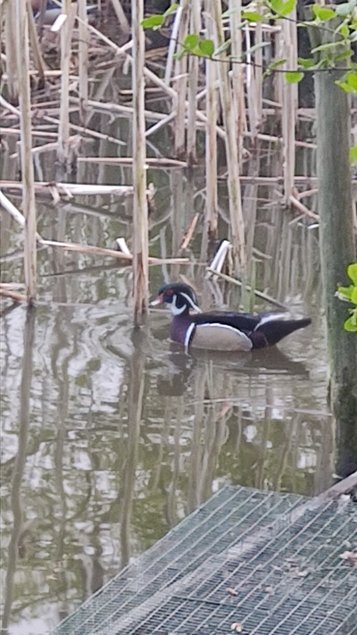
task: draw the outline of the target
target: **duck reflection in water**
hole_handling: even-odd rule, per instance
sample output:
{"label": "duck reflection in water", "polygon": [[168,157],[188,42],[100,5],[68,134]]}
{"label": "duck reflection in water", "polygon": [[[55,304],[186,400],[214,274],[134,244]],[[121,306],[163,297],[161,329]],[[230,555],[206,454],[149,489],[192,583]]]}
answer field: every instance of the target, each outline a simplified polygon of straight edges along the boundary
{"label": "duck reflection in water", "polygon": [[[168,358],[168,362],[163,374],[158,377],[157,386],[159,394],[166,396],[180,396],[184,394],[191,382],[191,378],[194,370],[199,365],[203,365],[209,361],[213,364],[217,371],[225,371],[233,375],[243,374],[247,376],[256,376],[260,374],[271,375],[309,377],[309,372],[303,362],[293,360],[277,348],[257,352],[238,356],[234,353],[214,351],[206,351],[192,348],[188,354],[175,343],[171,343]],[[162,340],[162,328],[152,333]]]}

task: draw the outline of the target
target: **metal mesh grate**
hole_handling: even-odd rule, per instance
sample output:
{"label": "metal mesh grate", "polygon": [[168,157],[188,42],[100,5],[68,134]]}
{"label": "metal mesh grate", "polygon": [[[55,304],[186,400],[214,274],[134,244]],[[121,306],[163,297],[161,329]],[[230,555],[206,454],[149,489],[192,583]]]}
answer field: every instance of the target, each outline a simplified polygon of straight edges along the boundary
{"label": "metal mesh grate", "polygon": [[273,492],[265,493],[247,488],[226,487],[215,495],[202,507],[192,514],[82,606],[56,629],[55,635],[189,635],[204,630],[215,635],[231,633],[232,623],[240,623],[246,635],[357,635],[357,570],[350,561],[340,557],[344,551],[357,551],[357,507],[351,502],[325,501],[310,499],[294,495],[281,495]]}

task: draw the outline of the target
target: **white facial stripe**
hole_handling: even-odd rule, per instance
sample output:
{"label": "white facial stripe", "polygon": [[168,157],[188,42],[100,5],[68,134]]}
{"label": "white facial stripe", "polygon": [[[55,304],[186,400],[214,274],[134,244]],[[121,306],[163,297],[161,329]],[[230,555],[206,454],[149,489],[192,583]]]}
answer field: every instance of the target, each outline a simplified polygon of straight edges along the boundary
{"label": "white facial stripe", "polygon": [[278,320],[284,319],[283,320],[290,318],[288,317],[290,316],[286,313],[278,313],[274,314],[268,315],[260,319],[259,323],[258,323],[254,329],[255,332],[258,329],[264,324]]}
{"label": "white facial stripe", "polygon": [[181,314],[186,310],[186,306],[185,304],[181,307],[177,307],[176,304],[177,299],[177,295],[175,294],[173,297],[172,303],[170,304],[171,312],[174,316],[180,315]]}
{"label": "white facial stripe", "polygon": [[188,303],[191,307],[192,308],[198,312],[201,312],[200,308],[196,305],[190,296],[189,296],[185,293],[181,292],[181,295],[186,299]]}

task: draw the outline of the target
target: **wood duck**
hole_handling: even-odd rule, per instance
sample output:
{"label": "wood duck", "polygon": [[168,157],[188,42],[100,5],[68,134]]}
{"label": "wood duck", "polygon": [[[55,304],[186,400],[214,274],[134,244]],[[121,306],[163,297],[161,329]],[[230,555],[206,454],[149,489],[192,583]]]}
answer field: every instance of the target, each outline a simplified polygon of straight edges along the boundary
{"label": "wood duck", "polygon": [[[187,351],[190,347],[220,351],[245,352],[277,344],[283,338],[296,330],[303,328],[312,322],[309,318],[292,319],[286,316],[289,314],[274,312],[257,314],[230,312],[214,312],[202,313],[198,306],[196,295],[193,289],[189,285],[178,283],[172,283],[162,286],[159,290],[156,298],[151,302],[151,306],[165,303],[170,306],[173,317],[170,328],[170,339],[184,346]],[[192,309],[196,313],[189,313]]]}

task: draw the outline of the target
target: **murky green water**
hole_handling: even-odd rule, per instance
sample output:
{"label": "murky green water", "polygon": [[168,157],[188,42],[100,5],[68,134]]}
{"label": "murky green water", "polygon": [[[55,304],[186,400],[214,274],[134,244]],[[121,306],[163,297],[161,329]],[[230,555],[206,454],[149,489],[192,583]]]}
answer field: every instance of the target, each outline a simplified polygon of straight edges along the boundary
{"label": "murky green water", "polygon": [[[326,405],[326,358],[321,319],[316,228],[309,229],[275,205],[266,205],[267,191],[258,205],[254,245],[267,256],[257,258],[257,286],[290,306],[293,312],[312,315],[313,325],[287,339],[279,348],[234,358],[206,355],[190,356],[167,341],[169,314],[165,311],[150,312],[147,327],[138,333],[131,328],[131,268],[119,268],[110,260],[51,250],[39,251],[40,299],[38,307],[28,313],[24,307],[6,308],[2,315],[1,358],[3,377],[1,399],[2,421],[1,463],[3,628],[12,634],[42,635],[134,558],[227,482],[311,494],[329,485],[333,471],[334,445],[333,423]],[[47,202],[39,206],[39,230],[46,238],[63,239],[111,247],[116,237],[124,235],[131,244],[130,200],[82,197],[57,207]],[[193,182],[182,172],[151,171],[150,176],[158,188],[157,207],[151,218],[151,255],[172,255],[196,210],[202,210],[202,174]],[[237,289],[205,280],[205,268],[201,264],[199,235],[188,252],[191,265],[166,265],[150,268],[152,293],[163,281],[184,275],[197,286],[203,307],[239,306]],[[9,218],[3,217],[2,254],[12,255],[3,262],[4,281],[22,280],[19,230]],[[110,183],[112,168],[101,175]],[[222,220],[221,235],[227,234]]]}

